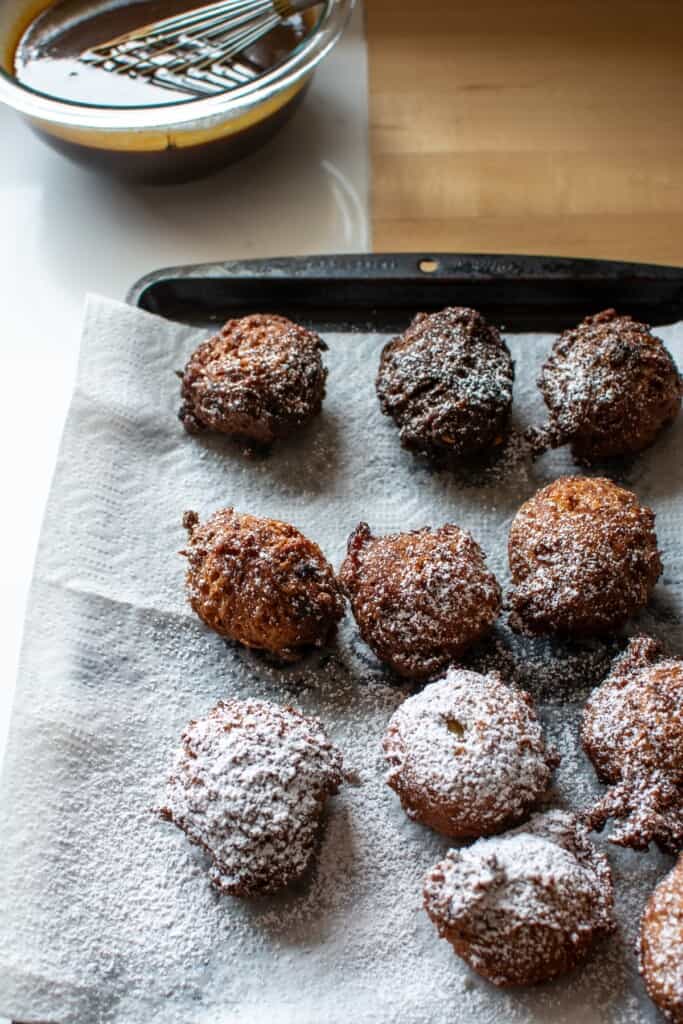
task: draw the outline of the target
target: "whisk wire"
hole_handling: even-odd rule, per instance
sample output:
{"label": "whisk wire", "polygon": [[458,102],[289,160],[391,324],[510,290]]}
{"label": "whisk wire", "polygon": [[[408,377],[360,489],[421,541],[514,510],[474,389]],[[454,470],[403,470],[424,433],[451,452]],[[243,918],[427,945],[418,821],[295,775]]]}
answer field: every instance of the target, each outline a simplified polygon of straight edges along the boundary
{"label": "whisk wire", "polygon": [[257,17],[261,14],[273,11],[272,0],[214,0],[214,2],[178,15],[168,17],[164,19],[144,25],[139,28],[122,34],[96,47],[90,48],[89,53],[99,53],[123,46],[128,43],[136,43],[181,33],[188,28],[201,26],[205,19],[220,17],[227,23],[235,14],[250,17]]}
{"label": "whisk wire", "polygon": [[217,58],[223,61],[236,55],[254,43],[279,22],[279,18],[269,19],[268,27],[260,25],[251,30],[233,38],[229,46],[218,51],[197,62],[188,61],[185,66],[181,65],[181,69],[187,69],[189,73],[194,70],[202,68],[216,62]]}
{"label": "whisk wire", "polygon": [[[216,28],[222,33],[226,32],[225,12],[226,4],[222,2],[203,9],[202,17],[195,11],[193,17],[185,16],[172,19],[166,19],[167,23],[173,22],[173,27],[162,31],[156,31],[150,35],[143,35],[143,29],[119,37],[111,42],[90,50],[80,58],[91,64],[97,65],[114,58],[129,57],[136,55],[149,58],[152,54],[160,55],[171,49],[186,36],[188,40],[209,34],[212,28]],[[253,23],[253,14],[247,12],[236,24]],[[234,10],[235,0],[230,0],[229,7]],[[191,27],[195,30],[191,37],[188,31]],[[263,6],[263,0],[257,0],[259,6]],[[206,14],[210,9],[214,13]]]}
{"label": "whisk wire", "polygon": [[82,54],[80,60],[112,73],[147,78],[161,85],[199,95],[214,94],[236,87],[256,77],[259,71],[248,63],[236,66],[235,58],[274,29],[283,18],[314,5],[319,0],[220,0],[178,15],[168,17],[121,35]]}
{"label": "whisk wire", "polygon": [[[116,56],[127,58],[126,63],[118,70],[126,72],[132,61],[139,59],[159,62],[160,58],[173,53],[175,48],[179,46],[184,50],[194,50],[198,54],[205,54],[210,42],[216,48],[221,42],[230,41],[232,46],[222,48],[221,52],[215,51],[213,59],[219,58],[225,60],[236,55],[250,44],[251,40],[260,38],[264,30],[268,31],[277,24],[277,18],[272,18],[267,26],[261,21],[255,26],[252,18],[247,20],[246,24],[252,26],[249,32],[234,33],[232,29],[226,31],[223,18],[214,19],[202,23],[202,36],[187,35],[185,31],[174,33],[169,38],[152,37],[120,48]],[[112,58],[108,55],[104,55],[104,61]]]}

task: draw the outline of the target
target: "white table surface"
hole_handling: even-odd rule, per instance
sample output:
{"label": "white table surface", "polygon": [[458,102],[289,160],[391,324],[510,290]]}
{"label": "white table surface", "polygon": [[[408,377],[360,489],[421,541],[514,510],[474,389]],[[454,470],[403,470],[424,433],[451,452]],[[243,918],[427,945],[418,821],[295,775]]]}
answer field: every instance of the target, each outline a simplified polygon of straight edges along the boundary
{"label": "white table surface", "polygon": [[363,251],[369,248],[366,59],[361,12],[357,10],[348,33],[318,72],[311,91],[293,121],[263,151],[215,176],[189,185],[161,188],[131,187],[71,165],[38,141],[10,110],[0,108],[0,221],[4,235],[0,253],[0,378],[3,382],[1,450],[4,497],[0,509],[4,554],[0,586],[0,610],[3,622],[0,649],[0,763],[6,739],[26,601],[43,511],[76,370],[82,302],[87,291],[122,298],[140,275],[162,266],[225,259],[314,253]]}

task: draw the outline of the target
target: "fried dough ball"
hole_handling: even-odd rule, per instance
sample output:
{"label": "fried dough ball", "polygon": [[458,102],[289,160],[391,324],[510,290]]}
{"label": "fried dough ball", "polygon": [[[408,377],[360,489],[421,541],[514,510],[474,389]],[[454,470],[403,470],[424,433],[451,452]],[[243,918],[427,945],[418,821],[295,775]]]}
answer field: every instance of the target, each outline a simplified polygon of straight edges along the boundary
{"label": "fried dough ball", "polygon": [[329,740],[320,722],[290,707],[283,707],[261,700],[222,700],[206,717],[191,721],[184,731],[167,786],[166,803],[159,814],[182,829],[192,843],[201,846],[211,859],[210,878],[215,887],[231,895],[245,897],[274,892],[300,877],[307,868],[314,851],[324,804],[328,797],[336,793],[342,781],[342,754]]}
{"label": "fried dough ball", "polygon": [[239,319],[229,320],[216,335],[200,345],[190,357],[182,377],[180,418],[188,432],[198,432],[206,429],[227,434],[252,446],[265,446],[289,434],[320,412],[325,392],[326,370],[323,366],[320,353],[327,347],[319,336],[283,317],[270,314],[255,314]]}
{"label": "fried dough ball", "polygon": [[187,512],[182,520],[189,534],[188,548],[181,553],[189,559],[186,581],[189,602],[204,623],[220,635],[250,647],[262,650],[283,661],[292,661],[304,655],[309,647],[323,645],[343,614],[343,598],[332,569],[317,545],[290,524],[237,512],[230,507],[214,513],[202,526],[195,512]]}
{"label": "fried dough ball", "polygon": [[610,933],[614,928],[612,879],[608,860],[593,847],[584,828],[572,815],[559,811],[534,815],[526,825],[497,837],[480,839],[468,848],[453,850],[427,874],[424,886],[424,906],[442,938],[450,942],[456,952],[470,967],[499,987],[537,984],[572,970],[585,957],[594,941]]}
{"label": "fried dough ball", "polygon": [[553,768],[560,762],[556,752],[547,748],[531,696],[504,683],[498,672],[485,675],[452,667],[442,679],[427,686],[423,691],[407,699],[392,716],[382,745],[389,768],[385,781],[397,793],[408,816],[453,838],[477,837],[494,833],[522,819],[548,786]]}
{"label": "fried dough ball", "polygon": [[666,1017],[675,1024],[683,1024],[683,856],[680,856],[675,867],[658,885],[649,900],[642,918],[639,948],[640,970],[649,995]]}
{"label": "fried dough ball", "polygon": [[360,523],[349,538],[347,555],[341,567],[340,578],[351,605],[362,638],[379,658],[400,675],[412,679],[427,678],[457,659],[490,628],[500,612],[501,592],[495,577],[486,567],[483,551],[470,535],[455,525],[448,524],[436,529],[425,528],[405,533],[374,538],[367,523]]}
{"label": "fried dough ball", "polygon": [[513,587],[509,595],[511,627],[529,635],[558,634],[578,636],[605,633],[622,624],[647,603],[662,569],[654,527],[655,515],[649,508],[640,505],[635,494],[601,478],[565,477],[540,490],[520,508],[511,526],[508,549]]}
{"label": "fried dough ball", "polygon": [[509,351],[498,330],[473,308],[450,307],[433,314],[418,314],[404,333],[387,344],[382,351],[376,386],[382,412],[393,418],[399,428],[401,444],[408,449],[442,461],[456,461],[495,449],[503,443],[509,431],[514,371]]}
{"label": "fried dough ball", "polygon": [[548,428],[528,432],[537,451],[569,443],[576,461],[587,463],[604,458],[638,453],[652,444],[663,428],[675,419],[680,409],[683,388],[681,379],[672,358],[660,340],[651,334],[647,326],[610,309],[584,320],[576,327],[561,334],[544,366],[538,383],[550,413]]}
{"label": "fried dough ball", "polygon": [[593,693],[585,706],[582,723],[582,743],[601,780],[610,784],[608,791],[585,816],[591,828],[601,829],[610,816],[619,823],[610,836],[610,842],[643,850],[654,840],[665,852],[676,853],[683,848],[683,660],[665,657],[659,644],[650,638],[641,636],[631,640],[625,653],[615,661],[607,678]]}

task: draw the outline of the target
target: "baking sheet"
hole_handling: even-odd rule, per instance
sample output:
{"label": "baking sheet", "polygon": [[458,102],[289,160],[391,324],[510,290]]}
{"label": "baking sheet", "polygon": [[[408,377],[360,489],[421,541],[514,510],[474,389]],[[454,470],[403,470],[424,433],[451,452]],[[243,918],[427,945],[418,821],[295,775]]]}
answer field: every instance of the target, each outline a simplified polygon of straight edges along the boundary
{"label": "baking sheet", "polygon": [[[653,850],[646,855],[606,847],[615,871],[619,930],[582,969],[553,985],[503,994],[469,971],[437,936],[421,907],[420,879],[450,842],[408,820],[384,781],[380,742],[388,717],[409,690],[391,679],[360,641],[348,614],[333,649],[282,670],[221,640],[197,622],[184,600],[181,514],[190,507],[204,516],[223,504],[291,521],[316,540],[337,567],[349,532],[363,518],[378,532],[453,521],[473,532],[503,585],[507,580],[505,545],[508,525],[519,504],[538,487],[573,467],[566,451],[550,453],[530,468],[513,440],[501,462],[472,476],[438,472],[399,449],[394,426],[379,413],[372,382],[383,336],[328,334],[330,376],[323,416],[267,458],[248,459],[222,438],[189,438],[177,422],[178,384],[174,374],[202,334],[104,299],[92,298],[86,310],[80,370],[46,516],[31,596],[14,713],[0,793],[0,1012],[21,1020],[180,1024],[224,1022],[434,1024],[449,1022],[628,1022],[657,1020],[638,977],[632,948],[644,899],[673,861]],[[202,854],[153,814],[182,726],[228,694],[290,702],[321,717],[359,779],[331,801],[319,855],[307,879],[276,898],[244,904],[210,889]],[[598,788],[577,743],[577,720],[588,689],[603,675],[616,644],[559,647],[512,637],[503,626],[470,660],[474,666],[498,665],[537,696],[548,734],[563,753],[551,804],[581,808]],[[631,627],[649,630],[680,655],[683,582],[680,506],[682,419],[649,453],[618,468],[618,477],[655,508],[665,568],[651,608]],[[543,416],[534,381],[551,336],[507,336],[516,362],[515,415],[519,428]],[[683,364],[683,325],[658,331]]]}

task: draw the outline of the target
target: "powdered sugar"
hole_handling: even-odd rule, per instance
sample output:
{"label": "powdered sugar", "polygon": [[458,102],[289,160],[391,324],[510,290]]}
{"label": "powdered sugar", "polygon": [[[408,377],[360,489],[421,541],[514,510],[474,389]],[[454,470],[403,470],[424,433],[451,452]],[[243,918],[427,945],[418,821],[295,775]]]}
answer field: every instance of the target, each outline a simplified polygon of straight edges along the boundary
{"label": "powdered sugar", "polygon": [[677,865],[659,884],[649,900],[643,918],[640,945],[640,965],[649,993],[668,1018],[678,1024],[683,1018],[683,858],[679,858]]}
{"label": "powdered sugar", "polygon": [[513,586],[510,592],[511,622],[519,629],[533,634],[557,633],[589,635],[617,628],[646,604],[662,569],[654,527],[654,515],[650,509],[639,505],[636,495],[602,478],[563,477],[557,480],[525,503],[515,516],[510,530],[509,555]]}
{"label": "powdered sugar", "polygon": [[182,521],[189,534],[188,544],[182,553],[188,560],[186,583],[190,604],[204,622],[221,635],[269,652],[282,660],[296,660],[310,646],[322,646],[344,613],[342,594],[332,569],[317,546],[289,524],[228,509],[217,510],[202,526],[194,512],[186,512]]}
{"label": "powdered sugar", "polygon": [[[507,586],[506,532],[518,506],[548,480],[572,470],[568,451],[552,451],[532,466],[504,458],[495,475],[469,479],[433,469],[398,446],[395,425],[380,413],[372,379],[385,336],[328,334],[330,381],[322,414],[264,460],[245,459],[219,436],[188,437],[177,422],[177,370],[205,333],[177,327],[116,304],[97,301],[90,304],[78,387],[65,436],[38,560],[0,802],[0,1011],[19,1020],[169,1024],[347,1024],[519,1024],[640,1024],[658,1019],[638,979],[633,949],[644,901],[673,862],[653,848],[646,854],[611,848],[601,835],[595,839],[614,867],[618,932],[596,947],[580,969],[550,985],[510,993],[497,991],[468,969],[437,936],[421,905],[422,878],[453,842],[409,820],[385,782],[381,743],[389,718],[411,691],[388,674],[362,641],[348,613],[333,646],[291,667],[277,668],[253,652],[227,644],[198,621],[184,599],[181,512],[195,507],[202,518],[226,504],[296,524],[338,568],[351,530],[364,518],[381,534],[453,522],[475,535],[500,582]],[[261,700],[292,705],[321,720],[355,779],[326,804],[320,844],[304,877],[273,897],[245,902],[219,894],[207,879],[207,856],[152,812],[164,798],[165,771],[186,722],[207,714],[221,699]],[[548,741],[563,753],[547,801],[579,812],[601,791],[578,740],[581,706],[590,689],[603,679],[620,638],[573,645],[515,636],[501,619],[492,638],[471,654],[471,666],[500,667],[506,679],[533,692]],[[680,622],[683,609],[680,501],[683,485],[681,422],[624,473],[643,501],[654,506],[666,572],[637,627],[661,637],[673,653],[681,654]],[[529,336],[509,339],[517,370],[515,394],[519,428],[540,420],[544,410],[533,379],[553,339]],[[677,358],[683,357],[683,332],[667,334]]]}
{"label": "powdered sugar", "polygon": [[227,322],[215,336],[204,342],[192,353],[182,377],[182,406],[178,415],[189,432],[211,429],[241,438],[247,443],[266,444],[305,422],[319,412],[324,395],[327,372],[322,363],[320,352],[326,347],[318,335],[280,316],[258,314]]}
{"label": "powdered sugar", "polygon": [[427,874],[424,887],[425,907],[441,932],[471,965],[499,985],[526,983],[547,978],[571,968],[584,955],[592,942],[613,930],[613,890],[608,860],[592,848],[586,831],[570,815],[557,811],[532,817],[528,824],[498,837],[479,840],[466,850],[453,850]]}
{"label": "powdered sugar", "polygon": [[502,444],[508,429],[512,396],[513,366],[508,350],[495,327],[487,323],[478,311],[466,308],[452,307],[433,314],[418,314],[404,334],[395,339],[383,350],[377,380],[377,391],[384,412],[395,419],[400,429],[401,443],[408,448],[446,459],[467,457]]}
{"label": "powdered sugar", "polygon": [[541,728],[528,696],[505,685],[500,677],[451,668],[442,679],[405,701],[392,717],[384,741],[385,754],[390,767],[385,779],[399,795],[409,815],[452,836],[475,836],[492,832],[522,816],[546,789],[557,758],[546,749]]}
{"label": "powdered sugar", "polygon": [[612,309],[585,319],[577,328],[563,332],[543,368],[539,382],[550,411],[550,425],[546,430],[530,431],[532,441],[539,447],[570,442],[578,459],[591,461],[606,456],[640,451],[654,440],[664,425],[674,419],[680,408],[683,384],[671,357],[659,340],[643,325],[627,316],[618,316]]}
{"label": "powdered sugar", "polygon": [[591,696],[585,707],[582,722],[582,741],[600,776],[613,785],[591,811],[589,820],[594,827],[602,827],[610,816],[619,821],[610,836],[612,842],[644,850],[652,840],[666,850],[677,852],[683,844],[683,660],[667,659],[658,644],[645,636],[631,639],[625,654],[616,661],[609,676]]}
{"label": "powdered sugar", "polygon": [[351,602],[352,610],[362,636],[377,655],[401,675],[415,679],[423,679],[437,672],[450,662],[457,659],[488,630],[499,614],[501,597],[500,585],[485,565],[485,556],[472,536],[453,524],[374,538],[367,524],[361,522],[349,539],[347,556],[340,569],[340,578]]}
{"label": "powdered sugar", "polygon": [[162,816],[178,825],[192,841],[205,849],[212,859],[211,879],[218,888],[235,895],[251,895],[277,890],[303,874],[311,857],[322,808],[326,797],[336,792],[341,780],[342,754],[330,744],[318,720],[305,718],[293,709],[259,701],[236,701],[221,702],[205,718],[192,721],[184,732],[169,781]]}

